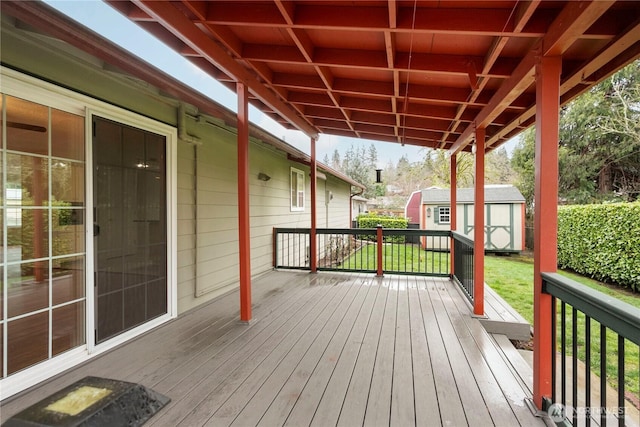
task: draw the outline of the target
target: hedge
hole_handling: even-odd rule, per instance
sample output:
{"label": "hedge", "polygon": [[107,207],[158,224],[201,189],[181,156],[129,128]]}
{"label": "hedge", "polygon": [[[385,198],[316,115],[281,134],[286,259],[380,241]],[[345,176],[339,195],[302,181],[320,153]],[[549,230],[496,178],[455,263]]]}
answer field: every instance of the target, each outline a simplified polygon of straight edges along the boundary
{"label": "hedge", "polygon": [[[386,216],[367,214],[357,216],[358,228],[375,228],[380,224],[382,228],[397,229],[408,229],[408,220],[405,218]],[[384,242],[391,243],[405,243],[405,236],[395,235],[397,236],[388,236],[384,237]],[[371,236],[357,236],[364,240],[375,240],[375,237]]]}
{"label": "hedge", "polygon": [[357,217],[358,223],[358,228],[375,228],[379,225],[382,225],[383,228],[400,229],[404,229],[408,228],[408,220],[405,218],[385,216],[373,215],[360,215]]}
{"label": "hedge", "polygon": [[565,206],[558,209],[558,267],[567,268],[600,281],[613,283],[640,292],[640,203],[618,203],[613,204]]}

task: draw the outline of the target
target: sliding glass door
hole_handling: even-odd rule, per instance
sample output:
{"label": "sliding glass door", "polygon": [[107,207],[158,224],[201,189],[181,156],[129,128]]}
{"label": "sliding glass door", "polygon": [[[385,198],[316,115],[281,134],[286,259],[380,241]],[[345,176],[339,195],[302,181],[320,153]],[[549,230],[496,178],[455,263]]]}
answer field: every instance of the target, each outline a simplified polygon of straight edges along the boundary
{"label": "sliding glass door", "polygon": [[8,95],[0,95],[0,346],[0,378],[6,377],[85,344],[85,149],[85,124],[84,117]]}
{"label": "sliding glass door", "polygon": [[96,342],[100,343],[157,317],[167,313],[167,268],[166,137],[94,116],[92,123],[93,127],[94,219],[93,229],[96,308]]}

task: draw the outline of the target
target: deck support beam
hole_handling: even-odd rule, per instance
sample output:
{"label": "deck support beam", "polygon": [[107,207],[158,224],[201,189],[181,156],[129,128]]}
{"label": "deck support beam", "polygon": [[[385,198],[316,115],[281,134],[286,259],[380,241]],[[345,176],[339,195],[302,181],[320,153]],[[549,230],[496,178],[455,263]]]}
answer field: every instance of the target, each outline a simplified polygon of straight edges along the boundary
{"label": "deck support beam", "polygon": [[540,57],[536,66],[536,119],[535,164],[535,206],[534,229],[534,370],[533,396],[535,405],[541,410],[543,398],[552,394],[552,360],[555,344],[552,340],[552,330],[554,323],[552,317],[552,297],[542,292],[542,281],[541,272],[555,272],[557,268],[557,211],[558,189],[558,153],[561,56]]}
{"label": "deck support beam", "polygon": [[[450,157],[450,231],[457,231],[457,153],[452,153]],[[450,245],[450,271],[452,275],[455,273],[454,254],[454,238],[451,236]]]}
{"label": "deck support beam", "polygon": [[485,171],[485,128],[479,126],[475,131],[475,171],[474,204],[474,315],[479,316],[484,316],[484,251],[485,229],[484,231],[485,215],[484,179]]}
{"label": "deck support beam", "polygon": [[310,269],[312,273],[317,273],[317,240],[316,236],[317,222],[316,210],[317,202],[317,174],[316,151],[316,139],[311,137],[310,146],[310,178],[311,182],[310,186],[311,192],[311,217],[310,240]]}
{"label": "deck support beam", "polygon": [[249,127],[248,104],[248,88],[243,82],[236,83],[238,102],[237,122],[238,130],[237,134],[238,176],[238,209],[239,231],[239,264],[240,296],[240,321],[249,322],[252,317],[251,288],[251,274],[250,225],[249,178]]}

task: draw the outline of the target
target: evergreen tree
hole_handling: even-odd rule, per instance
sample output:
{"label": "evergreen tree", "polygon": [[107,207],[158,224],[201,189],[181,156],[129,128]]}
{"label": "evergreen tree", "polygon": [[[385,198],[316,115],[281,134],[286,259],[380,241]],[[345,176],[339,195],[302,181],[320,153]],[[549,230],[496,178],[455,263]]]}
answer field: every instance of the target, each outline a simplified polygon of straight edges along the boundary
{"label": "evergreen tree", "polygon": [[535,144],[535,128],[531,128],[524,132],[512,154],[511,165],[516,175],[515,185],[523,195],[525,199],[527,214],[530,218],[533,214],[533,207],[535,184],[535,171],[534,166]]}
{"label": "evergreen tree", "polygon": [[[640,61],[636,61],[563,107],[560,114],[559,169],[559,197],[569,203],[590,203],[608,200],[636,200],[640,194]],[[512,166],[518,175],[517,184],[526,199],[530,211],[533,199],[534,173],[535,132],[533,128],[526,132],[513,154]]]}

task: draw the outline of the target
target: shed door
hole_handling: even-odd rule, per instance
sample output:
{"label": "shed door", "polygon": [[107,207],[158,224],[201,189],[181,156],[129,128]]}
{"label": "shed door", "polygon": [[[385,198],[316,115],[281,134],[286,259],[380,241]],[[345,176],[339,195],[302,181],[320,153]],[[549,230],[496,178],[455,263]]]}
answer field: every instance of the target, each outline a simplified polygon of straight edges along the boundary
{"label": "shed door", "polygon": [[166,137],[101,118],[93,117],[94,224],[96,319],[96,343],[102,342],[157,317],[167,313],[167,237],[166,186]]}

